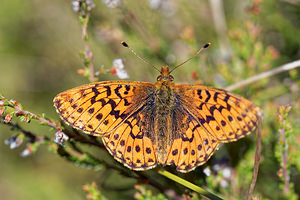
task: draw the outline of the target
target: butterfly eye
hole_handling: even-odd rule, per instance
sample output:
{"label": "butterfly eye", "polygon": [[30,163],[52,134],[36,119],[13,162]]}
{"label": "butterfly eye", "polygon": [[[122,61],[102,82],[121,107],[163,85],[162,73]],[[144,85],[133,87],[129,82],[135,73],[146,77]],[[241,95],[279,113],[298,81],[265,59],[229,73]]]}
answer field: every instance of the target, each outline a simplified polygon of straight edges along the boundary
{"label": "butterfly eye", "polygon": [[159,81],[163,78],[162,77],[160,74],[157,78],[157,81]]}
{"label": "butterfly eye", "polygon": [[174,79],[175,78],[171,75],[169,75],[169,80],[173,81]]}

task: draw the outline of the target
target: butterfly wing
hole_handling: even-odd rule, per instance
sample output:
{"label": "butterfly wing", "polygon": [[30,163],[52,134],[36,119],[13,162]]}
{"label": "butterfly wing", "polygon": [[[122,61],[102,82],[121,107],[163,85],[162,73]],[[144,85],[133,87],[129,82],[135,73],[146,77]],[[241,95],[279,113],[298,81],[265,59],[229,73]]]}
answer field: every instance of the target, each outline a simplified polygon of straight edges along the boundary
{"label": "butterfly wing", "polygon": [[215,137],[209,134],[209,132],[199,125],[199,123],[180,102],[177,102],[174,111],[172,115],[172,129],[173,141],[171,145],[168,150],[168,154],[165,165],[175,164],[177,166],[177,170],[185,173],[190,171],[207,161],[215,151],[217,148],[219,143]]}
{"label": "butterfly wing", "polygon": [[104,143],[109,152],[114,156],[114,158],[128,167],[135,170],[143,170],[152,168],[157,165],[156,153],[149,133],[153,132],[153,119],[151,118],[154,107],[153,100],[154,84],[143,82],[136,82],[116,81],[114,82],[106,82],[92,83],[68,90],[57,95],[54,99],[54,105],[61,118],[70,125],[91,135],[101,136]]}
{"label": "butterfly wing", "polygon": [[54,105],[61,118],[70,125],[89,134],[101,136],[112,131],[120,125],[133,113],[145,104],[151,96],[154,91],[154,85],[146,82],[138,82],[118,81],[110,82],[105,82],[91,83],[68,90],[57,95],[54,99]]}
{"label": "butterfly wing", "polygon": [[177,98],[183,106],[194,118],[197,122],[197,125],[202,127],[208,133],[219,141],[223,143],[235,141],[251,133],[255,129],[258,119],[258,117],[262,112],[260,108],[248,100],[240,96],[224,90],[212,88],[200,85],[188,85],[182,84],[176,86],[176,90]]}
{"label": "butterfly wing", "polygon": [[155,108],[153,98],[133,113],[117,128],[110,134],[107,135],[102,138],[104,143],[109,151],[114,157],[117,160],[125,165],[131,169],[136,170],[144,170],[149,169],[154,167],[158,164],[155,143],[153,135],[154,131],[154,112]]}
{"label": "butterfly wing", "polygon": [[175,107],[172,116],[173,122],[173,126],[172,130],[174,138],[172,144],[168,150],[168,154],[165,165],[175,164],[178,171],[184,172],[188,172],[192,170],[196,167],[205,163],[213,154],[217,149],[219,143],[235,141],[245,136],[254,130],[260,113],[260,108],[244,98],[226,91],[198,85],[193,86],[183,84],[175,86]]}

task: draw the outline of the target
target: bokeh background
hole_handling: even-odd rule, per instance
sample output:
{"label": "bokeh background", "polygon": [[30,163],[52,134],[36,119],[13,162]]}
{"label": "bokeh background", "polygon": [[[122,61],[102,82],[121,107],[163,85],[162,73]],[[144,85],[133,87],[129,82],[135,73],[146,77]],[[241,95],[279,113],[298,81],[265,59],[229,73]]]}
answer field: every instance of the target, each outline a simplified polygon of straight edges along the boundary
{"label": "bokeh background", "polygon": [[[126,70],[130,76],[129,80],[155,82],[158,73],[120,45],[120,41],[125,40],[139,54],[152,64],[158,67],[165,64],[175,66],[189,57],[207,42],[212,42],[211,47],[173,73],[176,82],[199,83],[222,88],[265,71],[273,69],[283,64],[297,60],[300,56],[300,0],[247,0],[243,1],[233,0],[188,1],[178,0],[146,0],[138,1],[94,0],[95,7],[91,11],[91,17],[88,25],[89,47],[94,53],[94,64],[96,71],[109,71],[99,75],[97,80],[118,80],[117,76],[109,72],[114,59],[123,58]],[[63,0],[41,1],[1,0],[0,5],[0,93],[8,99],[14,99],[23,105],[25,109],[37,114],[44,113],[53,120],[59,120],[52,103],[53,96],[62,91],[89,82],[88,78],[77,72],[85,68],[79,54],[84,48],[81,34],[82,28],[71,0]],[[300,194],[300,154],[298,145],[300,141],[300,112],[299,69],[295,69],[256,82],[236,90],[236,92],[252,100],[264,109],[265,115],[263,126],[262,153],[262,160],[255,194],[264,199],[296,199]],[[134,187],[135,179],[125,177],[112,170],[96,170],[79,167],[48,150],[46,145],[39,147],[36,153],[24,158],[20,156],[26,146],[26,142],[18,148],[11,150],[4,144],[5,140],[17,134],[4,124],[0,124],[0,189],[1,199],[85,199],[86,194],[82,189],[83,184],[95,181],[104,195],[110,199],[129,199],[138,198],[137,191]],[[210,189],[229,199],[243,199],[251,179],[255,146],[255,133],[237,142],[222,146],[207,164],[198,168],[189,175],[180,175],[200,185],[204,184]],[[280,144],[277,105],[288,105],[293,106],[288,118],[293,129],[290,134],[288,156],[291,190],[290,195],[284,195],[280,161]],[[29,124],[17,122],[24,128],[38,135],[44,135],[54,139],[54,131],[33,121]],[[84,146],[87,150],[97,157],[110,159],[108,153]],[[149,188],[156,195],[157,190]],[[210,171],[210,177],[204,174]],[[180,188],[179,193],[185,190]]]}

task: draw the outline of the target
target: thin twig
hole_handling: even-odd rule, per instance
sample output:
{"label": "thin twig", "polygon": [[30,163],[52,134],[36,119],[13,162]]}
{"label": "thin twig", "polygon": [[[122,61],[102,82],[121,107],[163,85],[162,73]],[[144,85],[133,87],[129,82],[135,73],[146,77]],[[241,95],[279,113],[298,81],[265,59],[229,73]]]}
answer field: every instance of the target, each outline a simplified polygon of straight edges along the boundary
{"label": "thin twig", "polygon": [[283,143],[282,161],[281,166],[282,164],[282,172],[284,180],[284,192],[286,195],[289,194],[289,179],[287,167],[287,160],[288,144],[286,140],[286,133],[284,128],[280,129],[279,130],[281,136],[281,139]]}
{"label": "thin twig", "polygon": [[262,122],[262,118],[259,114],[258,119],[257,137],[257,140],[255,156],[254,168],[253,169],[252,178],[248,193],[247,198],[247,200],[251,200],[252,198],[256,183],[258,173],[259,169],[260,160],[261,156],[261,140]]}
{"label": "thin twig", "polygon": [[56,128],[54,129],[58,129],[59,128],[59,124],[57,123],[52,122],[50,119],[46,119],[40,116],[28,111],[22,109],[18,102],[14,101],[16,100],[10,100],[13,102],[14,106],[10,105],[7,106],[14,108],[16,112],[15,111],[16,116],[22,115],[27,116],[29,115],[30,116],[34,119],[35,119],[41,122],[42,123],[44,123],[51,127]]}
{"label": "thin twig", "polygon": [[240,88],[244,86],[257,81],[261,79],[269,77],[280,73],[286,71],[299,67],[300,67],[300,60],[296,60],[296,61],[291,62],[283,65],[276,68],[262,73],[251,77],[242,81],[236,83],[225,88],[225,89],[230,91],[235,89]]}
{"label": "thin twig", "polygon": [[64,129],[63,132],[67,135],[72,138],[76,141],[87,144],[96,146],[100,148],[105,148],[103,144],[95,140],[90,139],[92,138],[87,138],[79,134],[77,134],[73,132],[66,129]]}
{"label": "thin twig", "polygon": [[26,115],[28,114],[32,116],[32,118],[37,120],[41,122],[42,123],[46,123],[47,125],[56,129],[58,128],[58,125],[50,120],[51,119],[46,119],[40,116],[28,111],[20,110],[16,108],[16,112],[17,110],[16,114],[19,115]]}
{"label": "thin twig", "polygon": [[[16,110],[15,111],[16,116],[24,115],[25,116],[31,116],[31,118],[37,120],[42,123],[45,124],[46,124],[50,127],[54,128],[58,131],[62,131],[61,128],[62,130],[60,123],[58,122],[53,122],[49,119],[45,119],[45,118],[38,115],[29,111],[25,110],[23,110],[19,103],[14,100],[10,100],[12,104],[8,104],[6,105],[12,108]],[[68,130],[69,129],[64,129],[63,132],[74,139],[74,140],[79,142],[96,146],[102,148],[104,148],[104,145],[101,143],[97,142],[97,141],[90,138],[85,137],[81,135]],[[13,127],[16,128],[22,132],[27,136],[31,138],[36,137],[40,137],[22,129],[18,124],[8,123],[6,121],[6,124],[8,124]],[[8,103],[8,99],[7,101],[3,96],[3,100],[4,98]]]}
{"label": "thin twig", "polygon": [[17,124],[10,122],[5,122],[4,119],[3,120],[1,116],[0,118],[0,123],[11,127],[15,129],[16,129],[21,132],[32,141],[35,141],[38,136],[37,136],[31,132],[24,129]]}
{"label": "thin twig", "polygon": [[[89,69],[90,76],[89,77],[91,82],[94,82],[95,80],[95,74],[93,60],[93,52],[89,49],[88,38],[87,28],[90,15],[90,13],[88,13],[84,16],[83,20],[84,20],[82,27],[82,38],[84,45],[84,59],[87,58],[89,62],[85,63],[86,65]],[[85,60],[84,62],[86,62]]]}

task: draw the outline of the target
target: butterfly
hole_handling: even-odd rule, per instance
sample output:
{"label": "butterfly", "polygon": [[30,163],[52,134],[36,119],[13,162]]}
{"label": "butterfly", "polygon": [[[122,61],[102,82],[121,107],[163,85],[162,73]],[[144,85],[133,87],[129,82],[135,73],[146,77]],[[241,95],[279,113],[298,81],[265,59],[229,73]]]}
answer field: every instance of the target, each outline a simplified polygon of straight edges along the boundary
{"label": "butterfly", "polygon": [[127,81],[106,81],[87,84],[68,90],[57,95],[54,99],[54,105],[61,119],[71,126],[93,136],[101,136],[106,148],[113,157],[127,167],[133,170],[145,170],[153,168],[159,165],[175,165],[177,170],[184,173],[188,172],[205,163],[217,149],[219,144],[232,142],[244,137],[254,130],[258,121],[261,109],[250,101],[240,96],[224,90],[208,87],[203,85],[175,84],[169,66],[162,66],[156,83]]}

